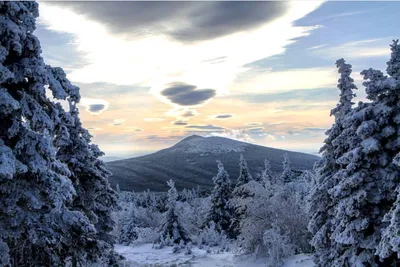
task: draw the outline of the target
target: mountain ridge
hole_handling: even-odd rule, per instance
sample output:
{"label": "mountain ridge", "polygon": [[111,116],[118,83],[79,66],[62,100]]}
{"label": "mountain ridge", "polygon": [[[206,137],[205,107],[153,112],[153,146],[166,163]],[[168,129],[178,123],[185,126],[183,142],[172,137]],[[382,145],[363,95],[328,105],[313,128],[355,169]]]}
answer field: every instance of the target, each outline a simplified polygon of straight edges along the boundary
{"label": "mountain ridge", "polygon": [[107,167],[114,174],[109,177],[110,184],[114,187],[119,183],[121,190],[130,190],[140,191],[148,189],[155,191],[166,191],[168,188],[165,182],[170,179],[174,180],[178,189],[191,188],[198,186],[209,189],[213,187],[212,178],[217,172],[216,160],[221,160],[230,176],[231,180],[235,181],[239,172],[239,167],[238,165],[240,154],[243,154],[247,161],[252,174],[255,175],[262,171],[264,159],[267,158],[271,164],[271,171],[276,172],[282,171],[281,164],[283,160],[283,155],[287,153],[292,162],[293,169],[298,170],[302,170],[311,169],[319,157],[313,155],[262,146],[235,140],[223,137],[204,137],[196,135],[192,135],[181,140],[172,146],[147,155],[132,158],[109,162],[106,163]]}

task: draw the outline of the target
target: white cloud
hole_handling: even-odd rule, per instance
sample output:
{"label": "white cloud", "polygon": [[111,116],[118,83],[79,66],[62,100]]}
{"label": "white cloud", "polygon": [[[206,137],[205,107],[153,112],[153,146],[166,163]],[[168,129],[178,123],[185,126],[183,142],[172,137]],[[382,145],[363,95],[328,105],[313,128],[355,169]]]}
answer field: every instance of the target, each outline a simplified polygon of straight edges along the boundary
{"label": "white cloud", "polygon": [[124,124],[126,120],[127,119],[115,119],[114,118],[113,123],[110,124],[114,126],[119,126]]}
{"label": "white cloud", "polygon": [[206,137],[216,136],[229,138],[235,140],[246,142],[250,142],[249,143],[253,142],[253,140],[250,136],[250,135],[245,132],[244,130],[240,129],[230,129],[220,133],[219,132],[215,132],[209,133]]}
{"label": "white cloud", "polygon": [[[293,23],[319,7],[322,2],[316,1],[308,1],[296,2],[289,2],[290,7],[286,14],[270,23],[253,30],[240,32],[212,40],[186,44],[178,42],[162,35],[132,36],[125,38],[108,32],[103,25],[89,20],[82,15],[76,14],[66,9],[51,5],[42,2],[40,8],[40,22],[45,25],[51,30],[70,33],[74,35],[77,48],[87,56],[88,64],[79,69],[72,71],[69,77],[73,81],[86,83],[97,82],[105,82],[123,85],[139,84],[152,87],[151,91],[163,101],[168,102],[158,94],[168,83],[177,81],[195,85],[199,88],[209,88],[217,90],[218,96],[229,93],[228,89],[238,74],[246,70],[242,66],[248,63],[264,58],[284,53],[286,46],[294,42],[296,38],[308,35],[315,27],[306,27],[294,26]],[[208,61],[210,59],[224,57],[222,61],[216,63]]]}
{"label": "white cloud", "polygon": [[359,40],[346,43],[342,45],[321,49],[317,49],[313,52],[321,57],[335,59],[342,57],[346,59],[370,58],[373,57],[389,57],[390,51],[389,44],[392,38],[378,38],[380,39],[375,39]]}
{"label": "white cloud", "polygon": [[282,71],[268,71],[256,70],[250,71],[242,76],[231,88],[232,94],[255,93],[270,93],[282,91],[289,91],[299,89],[311,89],[332,87],[336,86],[338,77],[336,68],[331,67],[327,67],[325,68],[315,68],[293,69]]}

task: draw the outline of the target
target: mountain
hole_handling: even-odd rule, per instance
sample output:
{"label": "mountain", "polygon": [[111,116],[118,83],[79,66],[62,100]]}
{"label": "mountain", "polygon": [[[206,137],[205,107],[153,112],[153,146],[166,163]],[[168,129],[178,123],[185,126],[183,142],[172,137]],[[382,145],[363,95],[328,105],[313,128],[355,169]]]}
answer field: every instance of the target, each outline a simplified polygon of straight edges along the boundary
{"label": "mountain", "polygon": [[189,188],[193,188],[198,185],[203,188],[213,188],[212,178],[217,172],[217,167],[216,160],[221,160],[230,176],[231,180],[235,181],[239,173],[239,167],[238,165],[240,154],[243,154],[249,166],[251,173],[255,175],[261,172],[264,166],[264,158],[268,159],[271,164],[271,170],[279,173],[282,169],[283,154],[287,153],[292,163],[292,169],[299,170],[311,169],[319,157],[303,153],[294,152],[251,144],[221,137],[204,137],[193,135],[182,140],[173,146],[148,155],[128,159],[109,162],[107,164],[108,169],[114,174],[109,177],[110,184],[114,187],[119,183],[121,190],[127,190],[142,191],[148,189],[155,191],[165,191],[168,189],[166,181],[170,179],[174,180],[178,189]]}

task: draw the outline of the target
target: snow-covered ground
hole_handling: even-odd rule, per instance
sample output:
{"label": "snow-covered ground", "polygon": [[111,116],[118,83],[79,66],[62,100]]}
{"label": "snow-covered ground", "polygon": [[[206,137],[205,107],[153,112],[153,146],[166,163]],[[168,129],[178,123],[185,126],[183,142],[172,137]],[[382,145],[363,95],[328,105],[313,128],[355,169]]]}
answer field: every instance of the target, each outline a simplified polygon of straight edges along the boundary
{"label": "snow-covered ground", "polygon": [[[194,247],[191,255],[187,255],[185,252],[173,253],[171,247],[166,247],[162,249],[153,249],[153,244],[145,244],[133,247],[120,245],[115,246],[116,251],[125,257],[133,266],[142,267],[155,267],[157,266],[170,267],[174,266],[191,267],[265,267],[265,263],[262,259],[256,260],[252,257],[244,256],[237,256],[230,252],[223,252],[219,253],[213,252],[207,253],[206,249],[201,249]],[[314,265],[310,255],[300,254],[302,255],[296,255],[287,259],[281,267],[313,267]]]}

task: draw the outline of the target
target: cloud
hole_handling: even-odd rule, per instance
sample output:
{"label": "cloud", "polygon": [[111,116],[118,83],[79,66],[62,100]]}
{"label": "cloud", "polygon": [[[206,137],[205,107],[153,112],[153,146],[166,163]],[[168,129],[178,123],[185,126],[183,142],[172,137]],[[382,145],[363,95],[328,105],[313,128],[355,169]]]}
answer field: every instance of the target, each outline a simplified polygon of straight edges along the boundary
{"label": "cloud", "polygon": [[323,45],[319,45],[313,46],[307,49],[308,50],[314,50],[319,49],[323,47],[326,47],[328,45],[326,44],[321,44]]}
{"label": "cloud", "polygon": [[153,135],[149,135],[144,138],[147,140],[159,142],[169,142],[178,140],[182,138],[182,136],[167,136]]}
{"label": "cloud", "polygon": [[191,129],[208,130],[222,130],[225,128],[217,126],[216,126],[209,124],[207,125],[189,125],[185,127]]}
{"label": "cloud", "polygon": [[286,12],[287,6],[285,2],[215,2],[213,3],[208,3],[191,14],[188,27],[177,29],[172,32],[172,36],[177,39],[183,41],[194,41],[207,40],[226,35],[245,30],[250,30],[274,19]]}
{"label": "cloud", "polygon": [[263,124],[262,122],[248,122],[250,123],[245,123],[245,126],[259,126]]}
{"label": "cloud", "polygon": [[194,106],[202,104],[208,100],[216,96],[216,91],[212,89],[197,89],[197,86],[178,82],[169,84],[169,86],[160,92],[161,95],[168,99],[171,103],[176,104],[182,106]]}
{"label": "cloud", "polygon": [[127,119],[115,119],[114,118],[113,123],[110,124],[114,126],[119,126],[123,125],[126,120]]}
{"label": "cloud", "polygon": [[263,127],[256,127],[252,128],[246,129],[247,132],[253,132],[251,133],[258,132],[263,132],[265,128]]}
{"label": "cloud", "polygon": [[124,131],[125,132],[141,132],[144,130],[136,127],[126,127]]}
{"label": "cloud", "polygon": [[164,119],[162,118],[144,118],[144,121],[149,122],[157,122],[164,121]]}
{"label": "cloud", "polygon": [[213,115],[212,118],[215,119],[226,119],[231,118],[234,116],[231,114],[215,114],[217,115]]}
{"label": "cloud", "polygon": [[193,110],[189,110],[184,112],[181,114],[181,116],[186,118],[189,117],[196,116],[197,112]]}
{"label": "cloud", "polygon": [[[239,74],[246,70],[243,66],[250,62],[284,53],[287,46],[294,43],[301,37],[307,36],[317,26],[295,26],[294,22],[318,8],[322,3],[318,1],[296,2],[287,2],[166,2],[159,3],[139,2],[96,2],[68,3],[62,6],[57,3],[41,2],[39,25],[49,30],[73,35],[71,41],[80,52],[84,53],[89,64],[71,71],[69,78],[74,82],[86,83],[101,82],[120,85],[149,87],[151,92],[158,97],[163,97],[159,92],[163,90],[167,84],[177,81],[204,89],[215,90],[217,95],[223,95],[229,92],[231,84]],[[198,37],[184,35],[186,27],[199,28],[208,23],[216,24],[215,29],[203,28],[200,38],[213,38],[206,41],[190,43],[175,41],[170,35],[179,35],[186,40],[192,40]],[[272,10],[276,6],[284,5],[281,15],[272,16],[265,10]],[[139,5],[134,11],[124,5]],[[65,5],[74,5],[74,11],[68,10]],[[151,21],[154,21],[154,29],[149,29]],[[238,27],[237,22],[244,24],[245,28]],[[124,31],[120,34],[110,27]],[[132,23],[133,19],[138,19],[140,23]],[[136,31],[131,31],[132,24],[137,29]],[[231,16],[224,8],[233,12]],[[218,10],[214,12],[205,6]],[[119,25],[121,20],[126,27]],[[238,11],[242,9],[247,11],[242,13]],[[229,17],[220,16],[220,12]],[[153,15],[161,13],[160,17]],[[153,5],[149,9],[146,5]],[[242,20],[239,16],[246,16]],[[110,47],[114,48],[110,54]],[[246,52],[242,53],[245,46]],[[113,65],[113,71],[109,70]]]}
{"label": "cloud", "polygon": [[271,93],[277,93],[280,91],[292,91],[302,89],[311,89],[336,87],[338,77],[336,69],[331,67],[321,67],[317,68],[307,68],[289,69],[281,71],[275,71],[259,69],[251,70],[241,74],[234,85],[233,85],[231,90],[233,94],[259,94],[268,92]]}
{"label": "cloud", "polygon": [[235,97],[248,102],[255,103],[264,103],[281,102],[285,103],[291,101],[297,101],[302,103],[307,102],[313,102],[311,103],[330,101],[337,101],[338,99],[339,91],[333,83],[331,88],[305,89],[297,90],[293,90],[285,92],[269,93],[257,94],[242,94],[234,96]]}
{"label": "cloud", "polygon": [[181,126],[189,124],[185,121],[184,121],[179,120],[177,121],[172,122],[173,124],[174,125]]}
{"label": "cloud", "polygon": [[388,45],[392,40],[391,36],[386,38],[373,39],[359,40],[353,41],[340,45],[322,49],[318,49],[314,50],[314,53],[322,57],[330,59],[337,59],[339,54],[340,58],[341,57],[348,59],[370,58],[373,57],[389,57],[390,53],[390,49]]}
{"label": "cloud", "polygon": [[289,6],[284,2],[131,2],[127,1],[119,2],[96,2],[83,1],[81,2],[71,2],[53,3],[53,4],[68,8],[91,19],[105,24],[110,31],[122,34],[148,35],[159,33],[166,35],[183,42],[207,40],[245,30],[251,29],[273,20],[285,13]]}
{"label": "cloud", "polygon": [[94,115],[99,115],[109,108],[109,103],[105,100],[101,99],[89,98],[82,98],[80,102],[80,104],[84,106],[85,107],[87,112],[91,113]]}
{"label": "cloud", "polygon": [[253,142],[253,140],[250,136],[250,135],[245,132],[245,130],[239,129],[228,129],[222,132],[212,132],[205,136],[208,137],[215,136],[228,138],[239,141],[245,142],[249,142],[249,143]]}

